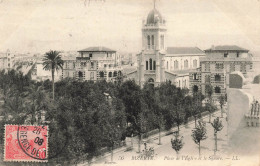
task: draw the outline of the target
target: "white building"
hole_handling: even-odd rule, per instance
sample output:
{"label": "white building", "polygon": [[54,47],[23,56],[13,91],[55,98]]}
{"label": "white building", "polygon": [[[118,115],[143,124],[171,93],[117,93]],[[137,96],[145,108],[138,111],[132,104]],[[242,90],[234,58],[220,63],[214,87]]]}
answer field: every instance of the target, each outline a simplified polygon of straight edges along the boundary
{"label": "white building", "polygon": [[161,83],[169,80],[177,86],[182,88],[189,87],[189,70],[199,67],[199,58],[205,55],[203,51],[196,47],[168,47],[166,42],[167,34],[166,22],[158,10],[155,8],[150,11],[145,21],[143,21],[142,34],[142,49],[141,53],[137,55],[138,57],[138,65],[137,70],[127,73],[127,79],[135,79],[141,87],[146,81],[157,86]]}
{"label": "white building", "polygon": [[74,59],[75,58],[64,60],[64,62],[62,76],[62,78],[71,77],[71,78],[75,78],[82,81],[89,80],[97,81],[97,80],[116,81],[116,77],[121,74],[121,59],[120,55],[117,55],[115,50],[110,49],[105,47],[90,47],[79,51],[79,56]]}

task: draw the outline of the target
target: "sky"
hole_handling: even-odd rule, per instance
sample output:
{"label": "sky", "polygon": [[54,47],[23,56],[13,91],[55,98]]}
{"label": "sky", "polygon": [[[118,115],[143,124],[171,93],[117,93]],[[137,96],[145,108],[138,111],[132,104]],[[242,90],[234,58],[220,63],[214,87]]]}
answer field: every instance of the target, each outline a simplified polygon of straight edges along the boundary
{"label": "sky", "polygon": [[[153,0],[48,0],[0,0],[0,52],[5,52],[8,48],[11,52],[28,53],[43,53],[50,50],[69,51],[77,51],[92,46],[103,46],[111,48],[121,52],[141,52],[141,36],[142,20],[146,18],[150,10],[153,10]],[[237,45],[255,51],[260,51],[260,0],[156,0],[156,7],[166,20],[167,30],[167,37],[166,44],[169,46],[183,46],[198,47],[205,50],[213,45]]]}

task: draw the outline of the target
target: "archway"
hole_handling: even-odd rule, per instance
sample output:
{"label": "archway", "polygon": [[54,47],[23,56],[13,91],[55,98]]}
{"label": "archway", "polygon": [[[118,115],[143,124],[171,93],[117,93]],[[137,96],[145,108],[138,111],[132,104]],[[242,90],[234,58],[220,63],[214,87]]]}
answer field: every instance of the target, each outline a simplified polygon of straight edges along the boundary
{"label": "archway", "polygon": [[193,87],[193,92],[198,92],[198,87],[199,86],[195,85]]}

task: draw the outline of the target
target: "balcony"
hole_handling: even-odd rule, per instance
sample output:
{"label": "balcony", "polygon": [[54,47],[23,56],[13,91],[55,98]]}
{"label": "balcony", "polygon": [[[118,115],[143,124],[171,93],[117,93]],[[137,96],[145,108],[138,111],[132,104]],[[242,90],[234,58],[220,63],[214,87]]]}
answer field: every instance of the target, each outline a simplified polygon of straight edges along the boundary
{"label": "balcony", "polygon": [[90,60],[90,57],[76,57],[76,60]]}

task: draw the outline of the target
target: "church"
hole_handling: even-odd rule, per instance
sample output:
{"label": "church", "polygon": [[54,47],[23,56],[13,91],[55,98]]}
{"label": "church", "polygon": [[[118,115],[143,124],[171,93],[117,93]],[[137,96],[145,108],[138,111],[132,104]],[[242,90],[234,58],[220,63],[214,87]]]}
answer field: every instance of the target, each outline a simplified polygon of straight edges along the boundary
{"label": "church", "polygon": [[150,84],[157,86],[166,81],[170,81],[178,87],[183,88],[189,88],[189,71],[193,69],[199,68],[199,61],[200,57],[205,57],[205,52],[196,47],[167,47],[166,38],[167,40],[167,33],[166,20],[162,16],[158,10],[154,7],[149,13],[146,20],[143,20],[142,31],[142,51],[137,56],[137,68],[136,70],[126,74],[127,79],[135,79],[136,83],[143,87],[144,83],[148,82]]}

